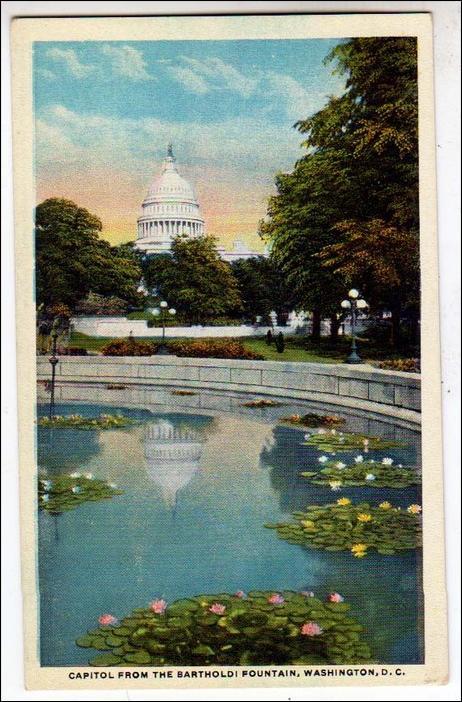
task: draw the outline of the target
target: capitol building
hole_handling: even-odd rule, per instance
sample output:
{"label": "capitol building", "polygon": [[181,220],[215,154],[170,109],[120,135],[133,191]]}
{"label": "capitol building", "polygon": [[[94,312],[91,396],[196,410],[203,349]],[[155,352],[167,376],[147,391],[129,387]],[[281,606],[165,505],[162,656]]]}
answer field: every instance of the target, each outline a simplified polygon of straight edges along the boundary
{"label": "capitol building", "polygon": [[[205,234],[205,223],[193,187],[179,173],[175,164],[172,145],[169,145],[160,176],[152,183],[142,204],[141,214],[137,221],[137,238],[135,244],[136,248],[148,254],[168,253],[171,249],[171,244],[174,237],[181,234],[194,238]],[[218,247],[219,255],[225,260],[231,261],[240,258],[249,258],[261,255],[248,249],[241,241],[235,241],[231,251],[226,251],[222,245]]]}

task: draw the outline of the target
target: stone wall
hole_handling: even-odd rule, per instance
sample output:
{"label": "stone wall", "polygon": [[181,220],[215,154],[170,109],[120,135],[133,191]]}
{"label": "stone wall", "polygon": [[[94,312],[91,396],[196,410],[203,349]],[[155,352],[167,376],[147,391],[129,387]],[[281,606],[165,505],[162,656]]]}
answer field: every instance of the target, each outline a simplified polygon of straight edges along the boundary
{"label": "stone wall", "polygon": [[[170,356],[136,357],[124,358],[95,356],[91,357],[64,357],[59,360],[56,377],[58,389],[57,398],[65,399],[65,395],[59,393],[59,389],[74,384],[91,386],[113,384],[122,384],[127,387],[166,387],[206,391],[231,392],[257,396],[269,396],[322,403],[399,418],[416,424],[420,424],[420,375],[380,370],[367,366],[351,366],[340,364],[296,363],[182,358]],[[50,365],[47,357],[37,357],[38,381],[50,380]]]}

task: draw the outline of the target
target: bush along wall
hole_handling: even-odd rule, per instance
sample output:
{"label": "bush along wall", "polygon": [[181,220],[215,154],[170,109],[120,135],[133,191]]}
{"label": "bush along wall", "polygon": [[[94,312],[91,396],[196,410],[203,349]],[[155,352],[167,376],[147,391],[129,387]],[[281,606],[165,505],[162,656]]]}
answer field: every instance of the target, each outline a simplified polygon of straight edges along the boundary
{"label": "bush along wall", "polygon": [[[189,341],[173,340],[168,341],[167,346],[172,354],[180,357],[237,359],[250,360],[262,360],[263,356],[248,349],[239,341],[229,339],[217,340],[204,340]],[[102,347],[102,354],[106,356],[151,356],[156,354],[160,346],[160,342],[144,342],[128,338],[130,339],[117,339]]]}
{"label": "bush along wall", "polygon": [[276,530],[279,537],[291,543],[301,545],[309,548],[322,549],[329,551],[350,551],[355,558],[365,557],[369,550],[375,550],[380,554],[390,556],[406,550],[414,549],[422,546],[422,527],[420,514],[421,506],[414,503],[404,510],[395,507],[387,500],[372,508],[368,503],[352,504],[348,498],[342,497],[334,504],[308,506],[304,512],[293,512],[295,521],[290,523],[265,524],[265,526]]}
{"label": "bush along wall", "polygon": [[330,593],[324,602],[310,593],[252,591],[248,593],[205,595],[175,601],[170,605],[161,599],[155,600],[146,608],[136,609],[120,621],[113,614],[103,614],[99,619],[100,626],[76,640],[77,646],[95,649],[101,653],[89,661],[93,666],[177,665],[353,664],[369,661],[372,657],[369,648],[361,639],[362,626],[348,614],[349,606],[338,593]]}

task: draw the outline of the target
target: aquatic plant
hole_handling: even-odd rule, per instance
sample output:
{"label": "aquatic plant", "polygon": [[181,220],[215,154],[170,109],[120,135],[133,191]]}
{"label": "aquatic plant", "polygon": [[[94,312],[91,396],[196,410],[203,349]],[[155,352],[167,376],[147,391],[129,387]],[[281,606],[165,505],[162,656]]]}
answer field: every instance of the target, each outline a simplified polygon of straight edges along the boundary
{"label": "aquatic plant", "polygon": [[39,508],[53,514],[59,514],[71,510],[88,501],[98,501],[111,498],[122,493],[115,484],[93,478],[91,473],[82,474],[78,472],[74,472],[69,475],[65,474],[56,475],[46,480],[39,478],[38,483],[38,502]]}
{"label": "aquatic plant", "polygon": [[313,446],[328,453],[332,453],[339,451],[363,450],[367,453],[369,450],[386,449],[402,446],[402,442],[359,434],[338,432],[335,428],[328,431],[324,429],[320,429],[317,433],[305,434],[305,440],[303,445]]}
{"label": "aquatic plant", "polygon": [[372,460],[354,462],[351,466],[339,461],[323,461],[323,468],[319,471],[305,471],[300,474],[316,485],[327,486],[334,480],[340,481],[342,487],[351,487],[372,485],[376,488],[405,488],[409,486],[421,484],[421,476],[417,474],[415,470],[405,467],[400,464],[394,465],[392,459],[384,458],[381,462]]}
{"label": "aquatic plant", "polygon": [[106,385],[106,389],[113,390],[123,390],[127,389],[127,386],[119,383],[111,383]]}
{"label": "aquatic plant", "polygon": [[102,615],[114,625],[102,625],[76,640],[78,646],[103,652],[89,661],[92,666],[163,665],[177,665],[352,664],[367,662],[372,658],[369,648],[361,639],[362,626],[347,614],[350,606],[335,592],[323,601],[310,593],[250,591],[246,596],[241,590],[236,595],[224,594],[204,595],[178,600],[156,612],[152,607],[136,609],[118,623],[107,618],[115,615]]}
{"label": "aquatic plant", "polygon": [[243,402],[241,406],[245,407],[258,408],[275,407],[282,406],[284,403],[270,399],[259,399],[257,400],[252,400],[244,403]]}
{"label": "aquatic plant", "polygon": [[116,415],[102,414],[96,417],[84,417],[78,414],[64,416],[58,415],[51,418],[44,416],[40,417],[37,421],[38,425],[47,428],[72,428],[84,430],[123,428],[138,423],[138,421],[119,414]]}
{"label": "aquatic plant", "polygon": [[293,512],[296,522],[268,524],[264,526],[277,530],[279,537],[289,542],[311,548],[324,549],[328,551],[349,551],[356,557],[360,558],[366,555],[368,550],[374,550],[383,555],[393,555],[399,552],[420,547],[422,543],[422,530],[419,505],[410,505],[407,510],[396,508],[386,501],[374,508],[367,503],[352,504],[348,498],[340,498],[335,504],[315,505],[307,507],[305,512]]}
{"label": "aquatic plant", "polygon": [[281,421],[296,425],[310,427],[327,426],[340,425],[345,423],[345,419],[335,415],[321,415],[314,413],[308,413],[304,415],[294,414],[288,417],[283,417],[279,419]]}
{"label": "aquatic plant", "polygon": [[179,389],[171,391],[171,395],[178,396],[190,396],[197,395],[197,393],[191,390],[186,390]]}

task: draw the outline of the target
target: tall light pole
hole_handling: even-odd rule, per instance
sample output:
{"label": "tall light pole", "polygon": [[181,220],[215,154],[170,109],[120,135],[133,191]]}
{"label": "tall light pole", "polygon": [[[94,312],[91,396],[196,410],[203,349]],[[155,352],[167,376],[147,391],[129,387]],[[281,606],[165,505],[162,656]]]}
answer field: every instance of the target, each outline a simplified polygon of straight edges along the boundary
{"label": "tall light pole", "polygon": [[176,315],[176,310],[173,308],[168,308],[168,303],[165,301],[161,301],[159,308],[154,308],[150,310],[151,314],[154,316],[160,316],[162,324],[162,341],[157,353],[163,355],[168,355],[169,353],[168,349],[165,343],[166,332],[165,327],[165,323],[167,318],[167,314],[173,317]]}
{"label": "tall light pole", "polygon": [[52,367],[51,384],[51,389],[49,411],[49,417],[50,421],[53,418],[55,410],[55,384],[56,366],[59,360],[56,353],[57,347],[57,341],[58,333],[57,328],[59,323],[56,318],[53,323],[50,335],[52,343],[51,355],[49,361]]}
{"label": "tall light pole", "polygon": [[342,309],[351,311],[351,322],[352,340],[350,353],[345,362],[349,364],[359,364],[363,362],[357,351],[356,338],[356,323],[358,311],[368,307],[367,302],[361,298],[359,300],[359,291],[353,288],[348,293],[348,299],[342,300],[341,305]]}

